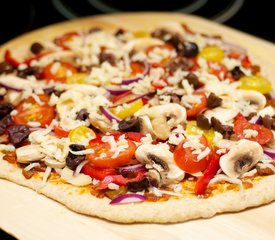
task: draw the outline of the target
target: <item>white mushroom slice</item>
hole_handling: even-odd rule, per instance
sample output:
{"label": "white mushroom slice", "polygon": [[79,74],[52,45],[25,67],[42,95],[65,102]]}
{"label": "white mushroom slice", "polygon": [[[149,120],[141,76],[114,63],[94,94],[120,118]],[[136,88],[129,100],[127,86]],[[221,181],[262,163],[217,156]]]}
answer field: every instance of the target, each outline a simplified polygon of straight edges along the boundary
{"label": "white mushroom slice", "polygon": [[39,62],[36,64],[39,65],[41,67],[43,67],[50,63],[55,61],[56,60],[65,60],[65,61],[70,63],[74,63],[75,58],[81,56],[81,55],[82,54],[75,51],[71,51],[68,50],[64,51],[54,52],[50,54],[48,54],[39,59]]}
{"label": "white mushroom slice", "polygon": [[264,108],[259,111],[258,114],[259,115],[263,117],[266,115],[272,116],[275,115],[275,108],[271,106],[268,106]]}
{"label": "white mushroom slice", "polygon": [[92,126],[93,126],[98,129],[102,132],[105,133],[109,132],[110,133],[115,131],[116,130],[112,129],[112,125],[108,119],[104,116],[94,113],[89,115],[89,120]]}
{"label": "white mushroom slice", "polygon": [[186,120],[186,109],[182,106],[178,104],[174,103],[169,103],[169,104],[157,106],[152,107],[146,110],[144,113],[149,116],[150,119],[152,119],[152,125],[154,133],[156,137],[162,140],[166,140],[168,138],[172,128],[177,126],[179,124],[183,124]]}
{"label": "white mushroom slice", "polygon": [[91,95],[95,95],[93,96],[100,95],[104,95],[108,92],[103,88],[99,88],[95,86],[91,85],[75,84],[67,84],[64,86],[64,90],[71,90],[79,92],[84,94]]}
{"label": "white mushroom slice", "polygon": [[73,171],[66,167],[62,170],[61,175],[61,179],[75,186],[84,186],[88,185],[92,183],[92,178],[89,176],[81,173],[75,176],[73,175],[74,173]]}
{"label": "white mushroom slice", "polygon": [[16,151],[17,161],[21,163],[27,163],[40,160],[44,158],[46,154],[42,153],[42,149],[40,146],[36,145],[27,145],[16,149]]}
{"label": "white mushroom slice", "polygon": [[154,45],[160,45],[164,44],[164,42],[158,39],[152,38],[138,38],[140,39],[135,39],[130,41],[124,46],[124,50],[128,52],[131,52],[133,50],[138,52],[139,51],[143,51],[148,47]]}
{"label": "white mushroom slice", "polygon": [[154,135],[154,133],[152,124],[149,117],[146,115],[142,115],[144,116],[139,116],[138,118],[140,126],[140,131],[141,133],[147,135],[145,134],[150,133],[153,137]]}
{"label": "white mushroom slice", "polygon": [[175,34],[185,34],[185,30],[184,29],[180,23],[173,21],[167,21],[162,23],[156,28],[158,29],[162,29],[170,33]]}
{"label": "white mushroom slice", "polygon": [[265,107],[266,103],[266,99],[264,95],[257,91],[253,90],[238,90],[237,92],[239,100],[244,100],[250,102],[250,104],[256,108],[256,110],[259,110]]}
{"label": "white mushroom slice", "polygon": [[61,162],[56,160],[49,157],[45,157],[47,158],[44,158],[44,161],[46,165],[52,168],[64,168],[66,164],[65,162]]}
{"label": "white mushroom slice", "polygon": [[236,145],[232,147],[228,153],[224,155],[220,158],[220,166],[223,172],[228,176],[232,178],[237,178],[244,174],[246,172],[250,170],[263,156],[263,150],[261,146],[257,142],[251,141],[244,139],[238,141]]}
{"label": "white mushroom slice", "polygon": [[211,121],[211,118],[214,117],[221,121],[222,124],[226,124],[232,120],[239,112],[240,111],[236,108],[229,109],[229,108],[218,107],[210,110],[207,110],[204,114],[204,116],[208,118],[209,121]]}
{"label": "white mushroom slice", "polygon": [[154,186],[155,187],[159,187],[161,184],[161,177],[160,173],[156,170],[154,169],[150,169],[146,175],[147,179],[148,178],[150,185]]}
{"label": "white mushroom slice", "polygon": [[14,90],[8,90],[5,96],[4,95],[4,100],[7,102],[11,103],[13,105],[17,105],[22,99],[22,92],[12,91]]}
{"label": "white mushroom slice", "polygon": [[[139,146],[136,151],[135,154],[136,159],[140,162],[151,166],[160,172],[162,179],[163,184],[167,184],[176,183],[180,181],[184,178],[185,174],[185,172],[180,169],[176,164],[174,160],[173,153],[169,151],[170,150],[163,145],[142,144],[144,145]],[[154,167],[154,165],[160,165],[162,169],[161,170],[158,168]]]}
{"label": "white mushroom slice", "polygon": [[83,100],[83,93],[78,92],[76,91],[71,90],[67,91],[62,94],[61,95],[57,104],[56,105],[56,109],[59,116],[65,116],[79,101]]}

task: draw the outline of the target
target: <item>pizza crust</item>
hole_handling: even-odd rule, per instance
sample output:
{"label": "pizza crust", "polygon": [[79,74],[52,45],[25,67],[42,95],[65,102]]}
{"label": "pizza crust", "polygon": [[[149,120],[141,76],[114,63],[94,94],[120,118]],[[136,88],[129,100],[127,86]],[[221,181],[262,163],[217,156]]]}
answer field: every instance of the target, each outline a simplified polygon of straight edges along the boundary
{"label": "pizza crust", "polygon": [[103,218],[111,221],[123,223],[144,222],[160,223],[177,222],[182,222],[188,220],[200,218],[209,218],[219,213],[240,211],[249,207],[257,206],[268,203],[275,200],[275,175],[265,177],[251,188],[247,189],[242,192],[231,191],[213,196],[206,199],[202,199],[195,197],[184,198],[179,200],[173,199],[163,202],[147,202],[131,204],[109,205],[110,200],[106,198],[101,199],[93,196],[88,192],[80,193],[80,189],[69,184],[61,183],[57,184],[49,182],[45,184],[40,179],[32,178],[28,180],[22,174],[22,169],[3,160],[0,160],[0,177],[21,185],[32,189],[40,193],[61,203],[73,211],[91,216]]}

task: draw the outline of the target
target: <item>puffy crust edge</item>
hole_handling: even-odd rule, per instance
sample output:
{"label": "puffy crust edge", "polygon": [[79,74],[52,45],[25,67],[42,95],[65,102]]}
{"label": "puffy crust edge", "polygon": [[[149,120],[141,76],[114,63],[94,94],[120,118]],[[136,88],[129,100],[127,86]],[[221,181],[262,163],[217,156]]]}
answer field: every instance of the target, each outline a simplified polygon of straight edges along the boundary
{"label": "puffy crust edge", "polygon": [[21,185],[32,189],[64,205],[70,209],[76,212],[105,219],[116,222],[125,223],[141,222],[162,223],[182,222],[188,220],[200,218],[209,218],[219,213],[230,212],[237,212],[247,208],[257,206],[268,203],[275,200],[275,175],[265,177],[254,185],[254,187],[247,189],[242,192],[231,191],[213,196],[206,199],[202,199],[195,197],[183,198],[179,200],[173,199],[163,202],[147,202],[132,204],[125,204],[113,206],[109,204],[109,201],[106,197],[101,199],[93,196],[88,192],[81,192],[81,188],[60,182],[59,184],[48,182],[44,185],[41,180],[37,178],[32,178],[28,180],[22,175],[20,168],[3,160],[0,160],[0,177]]}

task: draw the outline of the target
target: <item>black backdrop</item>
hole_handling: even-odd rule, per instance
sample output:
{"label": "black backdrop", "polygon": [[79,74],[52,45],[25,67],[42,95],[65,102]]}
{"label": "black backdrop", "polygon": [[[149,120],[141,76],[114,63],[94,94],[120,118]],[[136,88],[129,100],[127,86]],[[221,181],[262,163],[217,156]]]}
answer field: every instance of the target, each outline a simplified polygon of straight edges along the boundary
{"label": "black backdrop", "polygon": [[25,32],[54,23],[67,20],[67,17],[93,15],[103,13],[97,5],[92,2],[99,2],[116,8],[121,11],[159,10],[166,11],[178,10],[190,5],[192,2],[202,4],[192,13],[212,19],[220,15],[227,10],[232,13],[235,3],[235,11],[238,4],[241,7],[234,16],[221,19],[225,24],[232,27],[266,39],[275,42],[275,32],[272,19],[274,14],[273,1],[263,0],[259,1],[249,0],[224,0],[220,1],[216,0],[169,0],[114,0],[55,0],[1,0],[0,9],[0,24],[1,28],[0,39],[0,44],[5,42]]}

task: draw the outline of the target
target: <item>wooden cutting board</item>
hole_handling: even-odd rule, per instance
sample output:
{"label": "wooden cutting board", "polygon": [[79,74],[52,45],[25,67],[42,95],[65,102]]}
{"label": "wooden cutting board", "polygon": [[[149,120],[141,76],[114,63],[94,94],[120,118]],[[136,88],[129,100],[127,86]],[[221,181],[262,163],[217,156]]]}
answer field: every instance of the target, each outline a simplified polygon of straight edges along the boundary
{"label": "wooden cutting board", "polygon": [[[204,239],[250,239],[263,239],[267,240],[275,239],[275,202],[267,205],[237,213],[221,214],[209,219],[195,220],[177,224],[118,224],[95,218],[85,216],[72,212],[62,205],[31,190],[17,185],[4,180],[0,180],[0,228],[21,239],[27,240],[70,239],[79,239],[84,240],[88,239],[137,240],[157,239],[174,240],[183,239],[187,240]],[[264,74],[275,84],[275,45],[260,39],[198,17],[180,14],[162,13],[131,13],[127,14],[105,15],[86,18],[50,26],[21,36],[3,45],[0,50],[0,57],[8,47],[19,54],[25,46],[29,46],[29,43],[43,39],[52,39],[57,35],[73,30],[82,30],[97,26],[113,31],[119,27],[123,27],[133,30],[151,30],[161,22],[169,20],[182,22],[187,24],[195,31],[222,35],[225,40],[238,44],[248,49],[249,56],[255,61],[261,63]]]}

